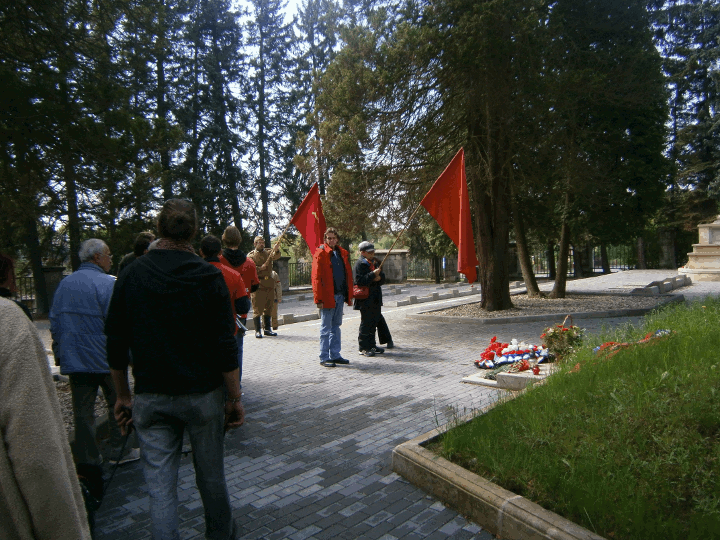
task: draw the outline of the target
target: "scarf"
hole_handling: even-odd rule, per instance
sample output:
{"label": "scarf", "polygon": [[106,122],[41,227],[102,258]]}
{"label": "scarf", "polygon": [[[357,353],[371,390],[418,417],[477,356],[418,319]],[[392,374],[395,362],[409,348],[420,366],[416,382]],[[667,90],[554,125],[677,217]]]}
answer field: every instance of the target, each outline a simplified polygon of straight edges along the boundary
{"label": "scarf", "polygon": [[196,253],[194,249],[191,244],[187,241],[175,240],[167,238],[162,238],[158,243],[156,249],[169,250],[186,251],[196,255]]}

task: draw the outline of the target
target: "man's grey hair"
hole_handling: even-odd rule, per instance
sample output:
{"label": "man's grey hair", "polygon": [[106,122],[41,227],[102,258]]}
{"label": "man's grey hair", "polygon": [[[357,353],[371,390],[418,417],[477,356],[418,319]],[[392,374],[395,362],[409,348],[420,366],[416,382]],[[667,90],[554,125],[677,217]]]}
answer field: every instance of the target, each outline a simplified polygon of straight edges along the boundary
{"label": "man's grey hair", "polygon": [[157,249],[157,246],[161,239],[156,239],[150,243],[148,247],[148,251],[155,250],[153,249]]}
{"label": "man's grey hair", "polygon": [[93,238],[85,241],[81,244],[78,254],[81,262],[90,262],[97,255],[102,255],[107,247],[106,243],[100,239]]}

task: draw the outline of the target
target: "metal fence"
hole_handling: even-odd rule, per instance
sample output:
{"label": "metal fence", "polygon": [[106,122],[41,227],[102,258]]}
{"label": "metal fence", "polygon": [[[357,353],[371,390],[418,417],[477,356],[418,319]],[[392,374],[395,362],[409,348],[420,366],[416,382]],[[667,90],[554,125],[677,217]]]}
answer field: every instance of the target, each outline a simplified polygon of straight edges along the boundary
{"label": "metal fence", "polygon": [[[623,270],[635,268],[635,254],[633,246],[609,246],[607,250],[609,263],[611,270]],[[312,262],[290,262],[289,267],[289,287],[311,286]],[[409,258],[407,279],[413,279],[430,280],[434,279],[433,258]],[[32,275],[17,277],[18,292],[15,297],[27,305],[35,313],[35,296],[34,279]],[[549,277],[548,256],[547,252],[537,252],[531,256],[534,272],[537,277]],[[592,253],[593,271],[601,271],[602,267],[599,247],[595,247]],[[574,275],[574,255],[571,247],[568,259],[568,276]],[[351,265],[355,262],[351,260]]]}
{"label": "metal fence", "polygon": [[[608,246],[607,250],[609,267],[611,271],[626,270],[635,268],[636,262],[635,263],[636,256],[633,246]],[[536,277],[549,277],[550,273],[549,270],[548,251],[534,253],[531,257],[534,273]],[[593,272],[602,272],[601,248],[598,246],[592,249],[591,256],[592,259],[591,263]],[[568,267],[567,276],[575,276],[574,256],[575,257],[574,249],[570,246],[568,258]],[[558,247],[556,246],[553,253],[553,256],[557,262]]]}
{"label": "metal fence", "polygon": [[35,316],[36,312],[34,279],[32,275],[22,276],[16,278],[16,282],[18,291],[14,297],[26,305]]}
{"label": "metal fence", "polygon": [[407,279],[431,279],[434,277],[433,266],[433,260],[431,259],[410,258],[408,261],[408,268]]}
{"label": "metal fence", "polygon": [[[537,252],[530,256],[533,266],[533,271],[536,277],[541,277],[546,278],[550,276],[550,266],[548,256],[548,251]],[[570,247],[568,257],[568,265],[567,276],[574,276],[574,253],[572,248]],[[554,260],[557,261],[557,246],[553,253]],[[520,271],[519,263],[518,265],[518,271]]]}
{"label": "metal fence", "polygon": [[311,285],[311,274],[312,262],[291,262],[289,265],[289,286],[291,287]]}
{"label": "metal fence", "polygon": [[[607,246],[607,253],[610,270],[625,270],[635,268],[637,257],[634,246]],[[602,271],[601,248],[596,246],[593,250],[593,271]]]}

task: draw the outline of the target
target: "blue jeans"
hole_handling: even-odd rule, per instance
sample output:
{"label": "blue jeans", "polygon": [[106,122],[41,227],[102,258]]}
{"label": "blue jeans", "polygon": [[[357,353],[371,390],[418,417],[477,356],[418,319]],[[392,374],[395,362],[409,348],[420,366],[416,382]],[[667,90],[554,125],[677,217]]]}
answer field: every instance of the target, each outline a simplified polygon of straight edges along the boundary
{"label": "blue jeans", "polygon": [[151,529],[153,540],[179,540],[178,523],[178,472],[184,432],[186,429],[192,445],[196,482],[205,509],[206,538],[214,540],[229,540],[233,532],[233,519],[224,474],[223,448],[224,428],[224,404],[223,389],[219,388],[209,393],[174,396],[158,394],[136,394],[133,414],[140,444],[144,474],[150,498]]}
{"label": "blue jeans", "polygon": [[343,294],[335,294],[334,297],[336,304],[334,308],[328,309],[325,308],[321,309],[320,345],[320,361],[327,361],[336,359],[341,356],[341,329],[344,300]]}

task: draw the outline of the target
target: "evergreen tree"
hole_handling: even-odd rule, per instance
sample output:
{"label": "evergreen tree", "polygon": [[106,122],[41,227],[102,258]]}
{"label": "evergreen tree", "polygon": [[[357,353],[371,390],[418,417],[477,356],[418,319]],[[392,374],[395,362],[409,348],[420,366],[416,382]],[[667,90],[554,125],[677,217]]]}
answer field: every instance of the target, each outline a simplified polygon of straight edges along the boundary
{"label": "evergreen tree", "polygon": [[247,158],[248,173],[260,202],[260,212],[255,217],[266,243],[270,244],[270,205],[273,200],[274,187],[280,184],[283,173],[288,170],[287,163],[292,160],[282,149],[287,145],[288,127],[293,112],[290,108],[288,81],[292,68],[295,40],[292,28],[293,22],[286,23],[284,19],[284,3],[280,0],[251,0],[251,19],[248,25],[249,69],[248,77],[249,83],[247,98],[250,115],[246,125],[247,137],[254,142]]}
{"label": "evergreen tree", "polygon": [[300,121],[295,136],[300,151],[296,161],[300,163],[300,168],[304,173],[297,183],[293,183],[284,190],[285,196],[296,206],[313,183],[317,182],[321,196],[325,195],[330,173],[330,166],[327,152],[323,145],[323,140],[320,136],[320,125],[322,121],[322,110],[316,107],[321,77],[327,70],[336,53],[338,27],[340,12],[339,6],[331,0],[305,0],[298,11],[298,23],[300,56],[297,62],[297,72],[293,86],[296,90]]}
{"label": "evergreen tree", "polygon": [[548,56],[548,75],[553,79],[548,94],[550,109],[548,142],[557,153],[557,164],[554,169],[553,188],[556,194],[556,221],[561,224],[559,256],[553,297],[564,297],[569,246],[574,236],[576,248],[592,235],[604,243],[611,243],[644,227],[646,221],[660,203],[663,190],[664,165],[662,147],[664,138],[665,98],[659,55],[653,45],[648,13],[643,2],[622,0],[560,0],[553,7],[549,20],[552,43]]}
{"label": "evergreen tree", "polygon": [[668,0],[653,11],[654,21],[658,29],[656,43],[662,55],[669,103],[669,133],[667,154],[672,164],[664,206],[654,217],[654,226],[660,234],[666,234],[683,244],[676,256],[690,251],[695,238],[698,224],[709,221],[717,215],[720,198],[720,70],[720,6],[717,2],[705,0]]}

